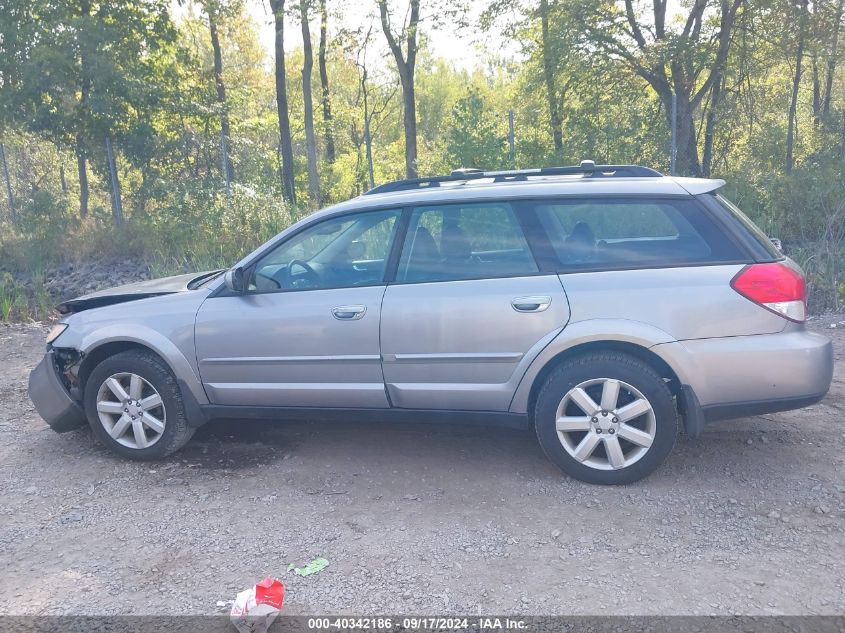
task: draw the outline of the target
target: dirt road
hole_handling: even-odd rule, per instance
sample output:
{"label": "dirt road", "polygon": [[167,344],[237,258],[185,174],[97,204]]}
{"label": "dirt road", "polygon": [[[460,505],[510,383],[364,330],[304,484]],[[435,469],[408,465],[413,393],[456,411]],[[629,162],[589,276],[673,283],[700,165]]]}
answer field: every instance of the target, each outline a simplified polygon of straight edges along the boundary
{"label": "dirt road", "polygon": [[[806,410],[715,424],[695,443],[680,437],[673,455],[655,475],[631,487],[598,488],[567,479],[546,461],[531,434],[474,427],[333,423],[216,423],[201,430],[184,451],[165,462],[150,464],[123,462],[93,443],[88,429],[57,435],[39,419],[26,394],[27,375],[43,351],[43,326],[0,326],[0,569],[0,614],[155,614],[220,612],[216,605],[268,574],[281,576],[287,587],[286,613],[753,614],[842,614],[845,610],[845,429],[843,422],[845,331],[826,329],[833,317],[815,322],[835,337],[837,365],[834,387],[825,401]],[[289,562],[300,565],[321,555],[331,562],[324,571],[303,579],[287,571]]]}

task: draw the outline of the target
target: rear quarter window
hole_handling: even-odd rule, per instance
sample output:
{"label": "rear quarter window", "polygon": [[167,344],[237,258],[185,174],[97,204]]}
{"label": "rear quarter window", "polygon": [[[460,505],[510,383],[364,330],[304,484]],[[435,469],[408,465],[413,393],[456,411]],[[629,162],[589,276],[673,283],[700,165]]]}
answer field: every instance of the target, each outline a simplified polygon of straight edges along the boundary
{"label": "rear quarter window", "polygon": [[769,237],[743,212],[733,203],[721,194],[713,193],[706,195],[737,223],[748,239],[754,255],[757,261],[775,261],[783,258],[783,254],[774,245]]}
{"label": "rear quarter window", "polygon": [[563,199],[538,203],[535,208],[538,220],[548,237],[559,265],[563,269],[603,269],[670,266],[737,262],[743,260],[742,254],[733,242],[727,238],[702,208],[691,199]]}

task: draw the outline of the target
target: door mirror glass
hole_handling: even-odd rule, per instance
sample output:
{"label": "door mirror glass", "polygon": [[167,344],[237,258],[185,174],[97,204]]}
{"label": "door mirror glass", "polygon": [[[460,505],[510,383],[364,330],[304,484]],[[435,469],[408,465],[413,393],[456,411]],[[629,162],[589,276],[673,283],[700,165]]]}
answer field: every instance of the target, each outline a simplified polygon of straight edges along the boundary
{"label": "door mirror glass", "polygon": [[240,294],[245,293],[245,277],[243,269],[244,268],[239,267],[227,270],[224,276],[225,286],[231,291]]}

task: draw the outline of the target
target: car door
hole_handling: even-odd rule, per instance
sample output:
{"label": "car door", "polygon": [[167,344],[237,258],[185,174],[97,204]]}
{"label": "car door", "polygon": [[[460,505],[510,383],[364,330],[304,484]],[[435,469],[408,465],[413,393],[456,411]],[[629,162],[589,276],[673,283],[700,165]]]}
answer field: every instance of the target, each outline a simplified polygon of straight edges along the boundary
{"label": "car door", "polygon": [[421,409],[506,411],[521,377],[531,360],[561,331],[568,319],[569,307],[558,275],[540,273],[514,208],[506,202],[417,207],[411,211],[394,281],[386,290],[382,307],[381,338],[384,379],[393,407]]}
{"label": "car door", "polygon": [[348,214],[323,220],[300,231],[269,251],[248,267],[249,289],[243,296],[226,293],[205,300],[196,317],[195,337],[199,371],[210,402],[222,405],[340,408],[359,407],[387,408],[379,350],[380,307],[385,288],[384,273],[400,211],[390,210]]}

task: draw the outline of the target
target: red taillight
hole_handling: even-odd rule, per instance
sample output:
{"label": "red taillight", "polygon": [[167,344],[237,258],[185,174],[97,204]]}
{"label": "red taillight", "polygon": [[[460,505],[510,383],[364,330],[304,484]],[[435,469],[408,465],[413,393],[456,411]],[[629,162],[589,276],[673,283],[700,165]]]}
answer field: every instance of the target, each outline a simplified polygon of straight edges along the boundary
{"label": "red taillight", "polygon": [[749,265],[742,269],[731,281],[731,287],[746,298],[793,321],[802,322],[806,319],[806,285],[803,275],[796,269],[782,262]]}

